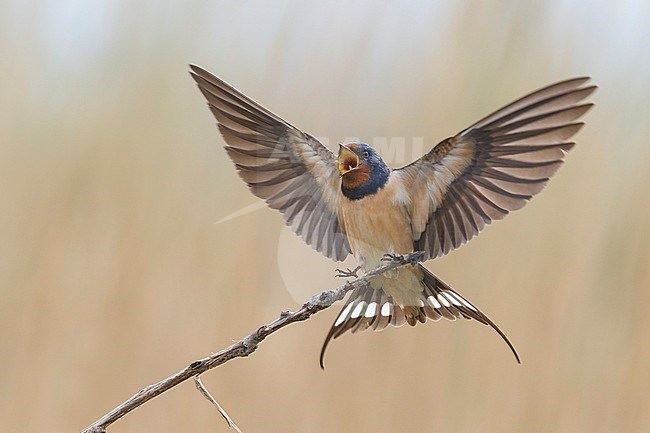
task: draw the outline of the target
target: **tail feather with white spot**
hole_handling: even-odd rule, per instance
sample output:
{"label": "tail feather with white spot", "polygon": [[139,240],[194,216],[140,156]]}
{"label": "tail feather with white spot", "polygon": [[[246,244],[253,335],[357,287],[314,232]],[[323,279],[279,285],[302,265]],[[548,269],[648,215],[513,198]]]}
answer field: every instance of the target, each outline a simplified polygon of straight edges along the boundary
{"label": "tail feather with white spot", "polygon": [[331,328],[322,347],[320,358],[320,364],[323,369],[324,354],[331,339],[335,339],[348,331],[355,333],[371,329],[375,331],[381,331],[389,325],[399,327],[407,323],[414,327],[418,322],[425,323],[427,319],[437,321],[443,318],[450,320],[455,320],[460,318],[473,319],[491,327],[502,337],[513,353],[516,359],[520,363],[519,357],[514,347],[503,332],[483,313],[458,293],[422,266],[418,265],[423,273],[423,288],[418,306],[405,306],[394,303],[393,298],[381,290],[375,290],[368,286],[355,289],[350,296]]}

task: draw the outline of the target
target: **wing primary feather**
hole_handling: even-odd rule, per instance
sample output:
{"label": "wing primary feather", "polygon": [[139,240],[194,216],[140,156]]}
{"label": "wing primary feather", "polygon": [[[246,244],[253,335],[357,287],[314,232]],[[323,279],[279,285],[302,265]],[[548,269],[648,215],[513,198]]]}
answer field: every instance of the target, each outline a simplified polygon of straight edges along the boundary
{"label": "wing primary feather", "polygon": [[287,161],[273,161],[266,164],[258,165],[254,166],[235,163],[236,168],[240,170],[253,171],[270,171],[291,170],[295,170],[295,164]]}
{"label": "wing primary feather", "polygon": [[263,181],[250,183],[254,186],[268,186],[283,182],[288,180],[293,179],[303,173],[298,172],[298,173],[291,171],[283,171],[276,176],[270,179]]}
{"label": "wing primary feather", "polygon": [[[594,86],[573,90],[538,101],[525,106],[511,113],[506,114],[481,127],[483,129],[489,130],[496,125],[506,125],[511,121],[524,114],[529,114],[532,118],[540,113],[542,115],[548,115],[565,108],[568,105],[572,105],[581,101],[591,94],[595,90]],[[549,109],[549,112],[544,112],[543,109]]]}
{"label": "wing primary feather", "polygon": [[532,196],[528,195],[518,194],[512,193],[496,185],[485,178],[480,177],[476,176],[472,176],[471,180],[477,184],[491,191],[513,199],[529,200]]}
{"label": "wing primary feather", "polygon": [[224,81],[215,76],[204,69],[194,65],[189,65],[192,70],[190,73],[201,88],[201,83],[204,83],[215,88],[224,93],[227,94],[243,106],[252,110],[255,109],[294,128],[294,127],[261,105],[246,96]]}
{"label": "wing primary feather", "polygon": [[[477,199],[486,204],[498,212],[504,215],[508,214],[508,210],[501,207],[494,203],[489,199],[474,186],[470,183],[468,183],[467,188]],[[488,220],[492,220],[489,217]]]}
{"label": "wing primary feather", "polygon": [[[546,141],[547,140],[546,136],[557,134],[553,140],[561,141],[575,134],[585,123],[573,123],[571,124],[565,125],[513,133],[499,136],[492,136],[490,140],[490,145],[501,145],[513,142],[522,142],[527,139],[533,138]],[[552,145],[555,141],[548,143]]]}
{"label": "wing primary feather", "polygon": [[285,146],[279,146],[279,143],[277,139],[272,139],[266,138],[262,135],[246,133],[229,127],[223,124],[219,124],[219,129],[226,142],[230,140],[230,135],[255,145],[266,147],[282,153],[286,152]]}
{"label": "wing primary feather", "polygon": [[257,125],[266,125],[268,130],[272,131],[279,125],[284,125],[276,120],[264,115],[260,114],[259,111],[250,111],[243,107],[216,95],[210,94],[213,99],[208,101],[210,105],[223,112],[230,112],[234,117],[243,118],[250,120]]}
{"label": "wing primary feather", "polygon": [[[230,121],[256,133],[276,137],[282,136],[286,131],[286,126],[280,123],[277,123],[271,127],[264,124],[257,123],[245,118],[242,118],[228,112],[228,111],[219,109],[218,107],[212,106],[216,112]],[[224,119],[220,119],[220,122],[224,122]],[[218,119],[218,116],[215,112],[215,115]]]}
{"label": "wing primary feather", "polygon": [[551,85],[526,95],[503,107],[477,121],[464,131],[476,128],[481,128],[492,121],[537,101],[548,98],[550,96],[563,93],[579,87],[591,79],[588,77],[579,77],[579,78],[567,80]]}
{"label": "wing primary feather", "polygon": [[486,178],[490,178],[509,182],[527,184],[533,184],[550,180],[548,177],[534,178],[522,178],[487,167],[482,169],[478,173],[482,176]]}
{"label": "wing primary feather", "polygon": [[531,145],[509,146],[497,147],[490,150],[490,155],[497,155],[501,156],[514,155],[525,153],[537,152],[546,150],[551,149],[559,149],[564,151],[568,151],[573,147],[574,143],[556,143],[558,144],[539,145],[535,146]]}
{"label": "wing primary feather", "polygon": [[589,109],[593,107],[594,103],[588,103],[580,105],[561,109],[549,113],[545,113],[525,118],[512,122],[507,123],[501,126],[494,128],[485,127],[492,135],[505,133],[526,127],[538,129],[540,128],[558,126],[572,122],[586,113]]}

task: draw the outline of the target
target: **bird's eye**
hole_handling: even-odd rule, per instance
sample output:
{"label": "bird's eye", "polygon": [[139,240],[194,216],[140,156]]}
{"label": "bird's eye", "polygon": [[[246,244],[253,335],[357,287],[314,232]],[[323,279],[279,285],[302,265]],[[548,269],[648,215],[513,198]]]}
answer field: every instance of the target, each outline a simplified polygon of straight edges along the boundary
{"label": "bird's eye", "polygon": [[369,153],[368,151],[364,151],[363,154],[365,158],[368,158],[369,157]]}

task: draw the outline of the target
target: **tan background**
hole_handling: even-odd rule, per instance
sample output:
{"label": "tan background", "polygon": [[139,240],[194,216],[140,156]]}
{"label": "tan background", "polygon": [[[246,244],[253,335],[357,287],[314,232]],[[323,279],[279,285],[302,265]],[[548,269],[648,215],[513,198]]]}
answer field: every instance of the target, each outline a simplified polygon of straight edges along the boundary
{"label": "tan background", "polygon": [[[204,382],[245,432],[650,432],[650,203],[650,121],[650,8],[648,2],[424,2],[282,2],[151,2],[3,1],[0,12],[0,432],[73,432],[81,429],[146,385],[159,380],[195,359],[222,348],[315,293],[332,286],[334,264],[282,233],[281,215],[265,208],[216,225],[217,220],[256,202],[231,167],[203,99],[186,72],[191,61],[206,67],[303,129],[335,143],[353,135],[371,143],[402,139],[409,147],[421,137],[426,148],[522,94],[561,79],[589,73],[600,87],[575,149],[545,191],[523,210],[487,229],[469,245],[428,266],[492,317],[514,342],[524,361],[520,367],[494,332],[474,322],[444,323],[344,337],[331,344],[325,373],[316,364],[321,343],[338,307],[272,336],[248,359],[236,360],[205,375]],[[170,432],[229,431],[214,409],[187,383],[151,402],[114,424],[112,432]]]}

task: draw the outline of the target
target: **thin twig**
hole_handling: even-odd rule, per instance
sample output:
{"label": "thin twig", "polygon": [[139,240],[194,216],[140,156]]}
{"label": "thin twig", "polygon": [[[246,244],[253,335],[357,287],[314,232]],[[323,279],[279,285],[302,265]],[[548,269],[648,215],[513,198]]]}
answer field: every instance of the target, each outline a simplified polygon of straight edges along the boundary
{"label": "thin twig", "polygon": [[408,264],[415,264],[421,261],[424,255],[420,251],[402,256],[397,256],[365,274],[334,289],[326,291],[314,296],[300,308],[293,312],[287,311],[281,313],[279,317],[270,323],[262,326],[252,333],[227,348],[202,359],[196,360],[183,369],[157,383],[150,385],[143,389],[83,430],[81,433],[106,433],[106,428],[117,420],[146,402],[190,378],[197,376],[232,359],[240,357],[246,357],[254,352],[259,344],[268,336],[289,324],[306,320],[315,314],[329,307],[335,302],[344,298],[346,293],[357,288],[367,285],[370,279],[376,276]]}
{"label": "thin twig", "polygon": [[201,381],[199,376],[195,376],[194,379],[196,388],[202,396],[214,405],[222,416],[226,421],[229,427],[234,429],[239,433],[243,433],[221,406],[205,387]]}

